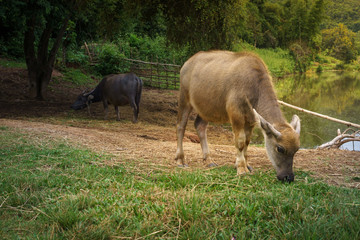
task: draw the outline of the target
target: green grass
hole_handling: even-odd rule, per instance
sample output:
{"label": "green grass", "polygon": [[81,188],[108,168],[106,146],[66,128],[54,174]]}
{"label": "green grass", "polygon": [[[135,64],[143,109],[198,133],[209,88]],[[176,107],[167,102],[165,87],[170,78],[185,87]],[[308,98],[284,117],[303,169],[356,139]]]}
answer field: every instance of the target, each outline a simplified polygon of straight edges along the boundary
{"label": "green grass", "polygon": [[290,54],[290,51],[279,48],[273,49],[262,49],[256,48],[249,44],[243,42],[234,46],[234,51],[250,51],[255,53],[259,55],[267,65],[269,70],[274,77],[281,77],[287,74],[291,74],[295,72],[295,62],[293,58]]}
{"label": "green grass", "polygon": [[79,86],[86,85],[93,83],[93,80],[87,75],[83,73],[80,69],[68,68],[63,72],[64,77],[63,75],[62,81],[63,80]]}
{"label": "green grass", "polygon": [[25,62],[24,61],[20,61],[5,59],[1,59],[0,57],[0,66],[7,68],[22,68],[26,69],[27,67]]}
{"label": "green grass", "polygon": [[305,172],[296,172],[296,181],[290,185],[276,181],[274,171],[258,171],[254,174],[238,177],[232,167],[222,167],[209,170],[172,170],[159,166],[148,164],[144,161],[127,161],[111,156],[96,153],[73,146],[69,143],[52,139],[49,136],[20,132],[8,127],[0,127],[0,238],[5,239],[119,239],[123,238],[162,239],[229,239],[233,236],[237,239],[360,239],[360,190],[332,187],[312,178]]}

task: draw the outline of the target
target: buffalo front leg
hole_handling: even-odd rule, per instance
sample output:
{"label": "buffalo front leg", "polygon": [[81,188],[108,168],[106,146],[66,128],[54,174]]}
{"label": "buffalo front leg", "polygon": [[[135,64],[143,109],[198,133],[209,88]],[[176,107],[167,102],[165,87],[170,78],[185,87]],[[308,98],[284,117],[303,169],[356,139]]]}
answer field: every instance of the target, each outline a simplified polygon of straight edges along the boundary
{"label": "buffalo front leg", "polygon": [[[253,128],[255,123],[251,119],[245,118],[241,118],[243,119],[236,120],[232,122],[232,129],[233,127],[235,146],[237,151],[236,155],[236,159],[235,166],[237,170],[237,174],[239,175],[247,173],[252,170],[252,168],[248,163],[247,151],[250,140],[252,133]],[[248,121],[251,120],[251,122]]]}
{"label": "buffalo front leg", "polygon": [[249,172],[249,168],[247,162],[247,158],[246,154],[247,150],[246,139],[245,131],[242,129],[240,130],[234,131],[234,138],[236,150],[237,151],[236,155],[236,159],[235,166],[237,170],[237,175],[241,175]]}
{"label": "buffalo front leg", "polygon": [[120,121],[120,115],[118,106],[113,107],[115,108],[116,115],[117,117],[117,121]]}
{"label": "buffalo front leg", "polygon": [[187,122],[188,120],[189,114],[191,113],[192,109],[191,105],[183,103],[180,98],[178,114],[177,123],[177,149],[175,159],[179,167],[180,166],[186,166],[185,160],[184,158],[183,143],[183,139]]}
{"label": "buffalo front leg", "polygon": [[248,165],[247,158],[247,150],[250,140],[252,130],[256,123],[252,108],[248,100],[246,99],[237,99],[237,101],[232,102],[227,106],[227,110],[229,114],[229,118],[232,126],[234,137],[234,141],[237,153],[236,154],[236,159],[235,166],[237,170],[237,174],[239,175],[247,173],[253,169]]}
{"label": "buffalo front leg", "polygon": [[249,172],[251,168],[252,167],[248,166],[247,159],[247,148],[250,140],[251,132],[252,129],[247,129],[249,128],[249,124],[247,124],[247,121],[246,112],[242,113],[237,111],[233,108],[231,112],[230,120],[231,122],[234,136],[234,140],[236,151],[236,157],[235,166],[237,170],[237,174],[240,175],[244,174]]}
{"label": "buffalo front leg", "polygon": [[198,115],[197,116],[194,123],[197,133],[199,137],[202,150],[203,154],[203,158],[204,162],[208,167],[212,167],[216,166],[216,164],[212,162],[211,163],[210,152],[208,147],[207,138],[207,133],[206,133],[208,122],[204,120]]}
{"label": "buffalo front leg", "polygon": [[103,100],[104,112],[104,116],[105,114],[104,119],[107,120],[108,118],[108,102],[105,100]]}

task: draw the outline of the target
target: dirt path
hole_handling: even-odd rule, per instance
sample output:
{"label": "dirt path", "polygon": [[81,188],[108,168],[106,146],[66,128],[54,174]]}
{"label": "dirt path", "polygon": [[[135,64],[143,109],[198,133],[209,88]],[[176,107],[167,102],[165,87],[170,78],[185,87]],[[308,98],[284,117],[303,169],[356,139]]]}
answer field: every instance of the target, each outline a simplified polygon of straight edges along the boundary
{"label": "dirt path", "polygon": [[[168,128],[162,127],[139,125],[122,131],[114,130],[91,128],[83,128],[37,122],[22,120],[0,119],[0,126],[5,126],[20,129],[28,132],[45,134],[54,138],[62,139],[85,146],[94,151],[113,154],[116,156],[112,161],[123,160],[136,160],[140,159],[152,165],[159,165],[168,167],[170,169],[176,167],[175,161],[173,160],[176,147],[176,140],[167,135],[175,133],[170,133]],[[295,157],[295,161],[294,165],[295,171],[299,169],[313,172],[315,177],[334,185],[358,188],[360,189],[360,153],[337,150],[299,150]],[[234,164],[235,148],[230,145],[226,145],[210,144],[213,160],[220,166]],[[191,141],[188,133],[188,138],[185,139],[184,148],[187,160],[191,168],[205,168],[202,162],[200,145]],[[254,169],[272,169],[264,148],[251,146],[249,149],[249,160]],[[119,128],[123,128],[131,123],[119,123]]]}

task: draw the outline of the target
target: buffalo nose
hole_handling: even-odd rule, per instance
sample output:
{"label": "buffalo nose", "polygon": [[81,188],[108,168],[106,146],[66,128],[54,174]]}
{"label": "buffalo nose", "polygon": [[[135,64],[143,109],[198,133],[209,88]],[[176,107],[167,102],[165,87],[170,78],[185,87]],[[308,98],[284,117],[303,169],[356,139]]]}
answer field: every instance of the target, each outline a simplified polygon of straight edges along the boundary
{"label": "buffalo nose", "polygon": [[292,172],[291,174],[282,176],[277,176],[278,180],[285,182],[289,182],[289,183],[294,181],[294,175]]}

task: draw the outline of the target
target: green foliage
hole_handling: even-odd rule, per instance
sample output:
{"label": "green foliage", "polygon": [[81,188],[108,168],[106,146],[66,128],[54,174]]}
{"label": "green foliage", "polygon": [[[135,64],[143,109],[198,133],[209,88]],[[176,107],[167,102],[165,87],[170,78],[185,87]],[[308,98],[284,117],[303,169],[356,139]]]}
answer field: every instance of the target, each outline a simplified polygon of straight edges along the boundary
{"label": "green foliage", "polygon": [[322,31],[323,39],[323,48],[329,49],[330,55],[344,61],[349,62],[352,60],[356,59],[357,51],[355,48],[355,34],[350,30],[343,24],[338,24],[338,26],[334,28],[330,29],[326,29]]}
{"label": "green foliage", "polygon": [[125,57],[125,55],[121,53],[117,45],[109,43],[106,43],[106,44],[98,46],[99,55],[97,57],[99,62],[95,65],[95,69],[99,74],[104,75],[127,72],[129,71],[129,64],[128,62],[123,60]]}
{"label": "green foliage", "polygon": [[334,28],[340,23],[341,23],[348,27],[351,31],[356,32],[360,32],[360,1],[356,0],[328,0],[325,9],[327,16],[322,23],[322,29],[329,29]]}
{"label": "green foliage", "polygon": [[83,50],[68,50],[66,56],[66,62],[71,64],[78,65],[84,65],[89,63],[89,56],[83,52],[85,51]]}
{"label": "green foliage", "polygon": [[306,45],[310,45],[313,38],[319,33],[320,27],[321,22],[324,17],[324,0],[315,0],[311,1],[303,0],[287,0],[284,5],[284,11],[282,27],[281,40],[283,46],[288,46],[296,42],[302,42],[306,44]]}
{"label": "green foliage", "polygon": [[[246,0],[236,1],[232,0],[220,1],[195,1],[189,0],[183,1],[169,0],[167,1],[161,2],[162,9],[167,20],[167,37],[171,42],[176,44],[180,47],[186,45],[188,45],[193,53],[202,50],[224,48],[229,48],[234,40],[238,40],[244,26],[246,9]],[[152,1],[144,1],[149,4],[152,4]]]}
{"label": "green foliage", "polygon": [[182,64],[190,57],[189,47],[185,46],[179,49],[173,48],[167,44],[167,39],[163,36],[158,36],[151,38],[147,36],[142,37],[142,36],[134,34],[130,34],[123,37],[119,37],[116,42],[116,43],[121,51],[126,57],[134,59],[140,59],[146,61],[165,63],[169,63]]}
{"label": "green foliage", "polygon": [[[199,50],[218,49],[234,49],[239,41],[245,41],[258,48],[277,48],[290,49],[296,61],[296,67],[298,71],[305,71],[308,67],[308,63],[312,58],[312,54],[325,50],[321,43],[327,41],[320,32],[320,27],[329,29],[336,28],[334,18],[355,32],[360,29],[359,10],[360,6],[357,0],[344,1],[338,0],[284,0],[280,1],[268,0],[258,0],[194,1],[190,0],[182,1],[168,0],[164,1],[114,0],[68,1],[51,2],[47,0],[41,1],[0,1],[0,55],[5,56],[11,56],[19,58],[23,56],[24,33],[26,29],[26,20],[33,14],[38,17],[35,34],[35,45],[40,42],[42,29],[46,28],[46,23],[51,23],[53,37],[61,26],[62,20],[68,13],[72,15],[62,40],[63,53],[61,57],[66,55],[66,61],[72,65],[83,65],[87,63],[87,55],[77,50],[84,42],[111,43],[117,45],[119,49],[99,49],[102,53],[101,58],[108,62],[99,62],[95,69],[100,74],[126,71],[129,67],[122,64],[121,58],[135,58],[144,60],[182,64],[186,59]],[[340,44],[337,50],[331,50],[331,55],[344,59],[348,62],[355,60],[360,48],[360,40],[354,42],[354,49],[345,48]],[[55,41],[49,40],[48,51]],[[284,67],[285,72],[290,68]],[[325,14],[331,16],[326,18]]]}
{"label": "green foliage", "polygon": [[294,43],[290,45],[289,49],[295,60],[296,64],[295,63],[295,68],[297,71],[302,73],[307,71],[307,70],[310,65],[312,57],[312,53],[311,50],[305,43],[301,42],[294,42]]}
{"label": "green foliage", "polygon": [[320,64],[316,69],[316,73],[320,73],[323,72],[323,68]]}
{"label": "green foliage", "polygon": [[22,13],[24,2],[17,0],[12,1],[0,1],[0,51],[0,55],[19,59],[24,58],[23,55],[23,31],[25,30],[24,25],[24,17]]}
{"label": "green foliage", "polygon": [[309,173],[297,171],[295,183],[285,184],[276,180],[273,171],[257,171],[253,174],[238,177],[232,167],[224,167],[207,170],[184,171],[180,169],[171,169],[148,165],[141,161],[124,161],[107,156],[95,154],[87,150],[72,147],[66,142],[54,141],[47,136],[18,132],[11,128],[0,128],[0,204],[0,234],[4,239],[27,238],[52,239],[103,239],[126,238],[215,239],[261,239],[265,238],[282,239],[358,239],[360,231],[359,206],[360,190],[332,187],[312,178]]}

